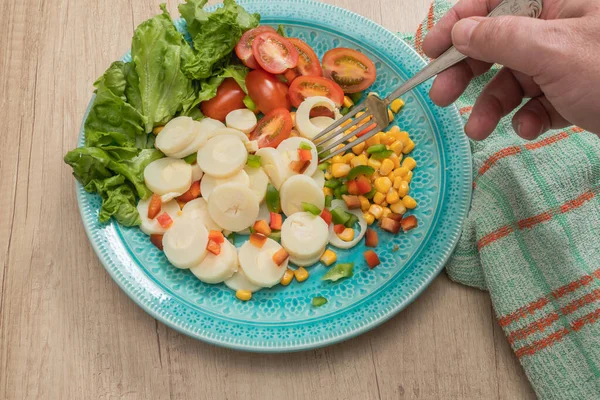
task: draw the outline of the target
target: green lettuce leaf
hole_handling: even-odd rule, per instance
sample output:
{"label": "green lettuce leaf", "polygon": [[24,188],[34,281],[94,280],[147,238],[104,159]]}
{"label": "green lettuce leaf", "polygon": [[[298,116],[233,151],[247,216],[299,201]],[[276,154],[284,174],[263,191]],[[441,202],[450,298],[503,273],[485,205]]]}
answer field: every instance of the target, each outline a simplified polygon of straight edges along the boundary
{"label": "green lettuce leaf", "polygon": [[202,10],[207,0],[186,0],[186,3],[179,6],[179,10],[182,16],[186,21],[196,52],[195,58],[186,60],[182,68],[188,76],[198,80],[208,79],[215,74],[219,67],[225,67],[231,60],[231,55],[236,45],[245,31],[257,27],[260,22],[260,14],[251,14],[247,12],[233,0],[225,0],[224,5],[213,12]]}
{"label": "green lettuce leaf", "polygon": [[84,186],[85,190],[91,193],[97,193],[102,197],[103,202],[100,214],[100,222],[107,222],[112,215],[120,223],[125,226],[139,225],[140,221],[136,208],[136,195],[143,199],[149,198],[153,193],[145,186],[143,172],[147,165],[165,156],[159,151],[151,149],[143,149],[113,146],[104,148],[90,147],[79,148],[71,151],[65,155],[64,161],[72,167],[75,178]]}
{"label": "green lettuce leaf", "polygon": [[132,57],[139,80],[142,110],[147,119],[144,131],[149,132],[156,126],[164,125],[183,108],[184,103],[189,106],[196,96],[191,80],[181,71],[182,64],[188,64],[195,57],[193,51],[184,38],[176,29],[163,3],[161,7],[163,13],[148,20],[139,25],[134,34],[132,45]]}
{"label": "green lettuce leaf", "polygon": [[131,97],[135,95],[135,88],[128,86],[124,71],[126,67],[130,69],[130,63],[114,62],[107,70],[95,83],[96,93],[90,112],[84,124],[85,138],[85,145],[99,147],[116,145],[121,146],[135,146],[140,139],[146,140],[144,128],[145,118],[138,110],[127,102],[126,92],[130,92]]}

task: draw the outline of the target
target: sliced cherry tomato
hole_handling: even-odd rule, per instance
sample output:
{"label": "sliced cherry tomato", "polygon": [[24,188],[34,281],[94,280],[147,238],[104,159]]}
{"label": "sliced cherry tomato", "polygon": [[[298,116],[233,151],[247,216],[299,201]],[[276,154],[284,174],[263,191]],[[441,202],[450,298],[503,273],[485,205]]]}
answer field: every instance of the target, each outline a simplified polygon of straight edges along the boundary
{"label": "sliced cherry tomato", "polygon": [[252,50],[252,45],[255,38],[259,35],[266,32],[276,32],[275,29],[269,26],[260,26],[244,33],[242,36],[235,49],[237,55],[243,63],[243,64],[252,69],[256,69],[259,68],[259,65],[254,57]]}
{"label": "sliced cherry tomato", "polygon": [[[378,126],[377,125],[376,123],[372,123],[368,125],[358,133],[355,135],[358,137],[364,136],[365,135]],[[364,124],[363,125],[364,127]]]}
{"label": "sliced cherry tomato", "polygon": [[[284,83],[285,83],[289,86],[298,76],[300,76],[296,69],[288,69],[283,75]],[[278,75],[279,78],[282,75]]]}
{"label": "sliced cherry tomato", "polygon": [[153,194],[150,200],[148,208],[148,212],[147,215],[148,219],[153,219],[159,214],[161,210],[162,204],[161,196],[157,195],[158,194]]}
{"label": "sliced cherry tomato", "polygon": [[285,139],[289,138],[293,126],[290,112],[286,109],[280,108],[272,111],[266,115],[259,121],[258,125],[252,133],[250,139],[253,140],[258,140],[259,148],[270,147],[276,147]]}
{"label": "sliced cherry tomato", "polygon": [[365,90],[375,82],[377,74],[375,65],[367,56],[360,52],[349,48],[336,48],[325,53],[323,60],[323,76],[331,79],[340,85],[345,93],[356,93]]}
{"label": "sliced cherry tomato", "polygon": [[249,95],[256,105],[259,110],[266,114],[277,108],[283,108],[291,111],[291,104],[288,95],[288,89],[287,85],[278,80],[275,76],[259,69],[249,72],[246,78],[246,83]]}
{"label": "sliced cherry tomato", "polygon": [[232,111],[246,108],[246,107],[243,101],[246,96],[245,92],[241,88],[233,78],[226,78],[217,90],[217,95],[213,98],[207,101],[202,102],[200,106],[202,112],[205,116],[224,122],[227,115]]}
{"label": "sliced cherry tomato", "polygon": [[297,67],[299,57],[298,52],[294,46],[286,39],[276,33],[270,32],[264,32],[256,36],[252,44],[253,55],[260,66],[268,72],[275,74],[282,74],[288,69]]}
{"label": "sliced cherry tomato", "polygon": [[290,99],[293,106],[297,108],[308,97],[322,96],[331,99],[338,107],[342,105],[344,100],[344,93],[341,87],[331,80],[320,77],[313,77],[303,76],[295,79],[290,86]]}
{"label": "sliced cherry tomato", "polygon": [[299,75],[307,76],[322,77],[322,70],[319,59],[313,49],[308,44],[301,40],[296,38],[288,38],[287,40],[295,47],[299,55],[298,63],[296,67],[296,70]]}

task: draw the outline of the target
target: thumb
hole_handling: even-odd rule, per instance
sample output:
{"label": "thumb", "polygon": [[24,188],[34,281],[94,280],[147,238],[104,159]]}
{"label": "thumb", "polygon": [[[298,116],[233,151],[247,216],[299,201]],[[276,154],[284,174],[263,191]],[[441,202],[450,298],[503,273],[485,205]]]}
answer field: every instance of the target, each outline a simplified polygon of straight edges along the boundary
{"label": "thumb", "polygon": [[490,18],[482,17],[472,17],[460,20],[454,26],[452,32],[453,43],[460,52],[469,57],[490,63],[497,63],[531,76],[537,76],[544,66],[551,61],[552,55],[551,46],[552,42],[551,33],[547,26],[547,21],[524,17],[503,16]]}

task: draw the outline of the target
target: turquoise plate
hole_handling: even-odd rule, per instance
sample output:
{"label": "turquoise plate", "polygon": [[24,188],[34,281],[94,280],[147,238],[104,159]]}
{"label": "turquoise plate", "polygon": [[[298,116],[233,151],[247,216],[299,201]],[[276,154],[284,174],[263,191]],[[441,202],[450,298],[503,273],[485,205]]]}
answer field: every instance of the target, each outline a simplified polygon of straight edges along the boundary
{"label": "turquoise plate", "polygon": [[[412,183],[411,194],[420,204],[415,213],[421,223],[417,230],[395,236],[381,232],[378,250],[382,264],[370,271],[363,258],[364,244],[349,251],[337,251],[339,262],[355,261],[355,273],[352,278],[334,283],[320,281],[327,268],[319,264],[310,269],[310,279],[303,283],[293,282],[290,286],[261,291],[249,302],[238,301],[231,290],[222,285],[207,285],[197,280],[190,272],[174,268],[138,228],[128,229],[113,223],[101,225],[97,218],[101,202],[99,196],[87,194],[79,184],[77,194],[84,226],[96,253],[113,279],[136,303],[152,316],[176,330],[209,343],[240,350],[267,352],[297,351],[333,344],[363,333],[386,321],[413,301],[439,273],[455,247],[470,203],[471,189],[471,157],[468,143],[462,132],[462,124],[456,108],[438,109],[428,98],[429,83],[403,97],[407,104],[394,123],[409,132],[417,145],[412,155],[418,163]],[[271,25],[284,24],[288,35],[301,38],[310,44],[321,57],[329,48],[344,47],[360,49],[376,62],[378,78],[372,89],[384,96],[422,68],[426,63],[397,36],[371,21],[349,11],[325,4],[303,0],[240,1],[247,10],[262,14],[262,22]],[[311,299],[316,296],[322,296],[330,300],[324,307],[312,308]],[[180,20],[176,25],[185,33],[185,23]],[[83,142],[83,131],[80,136],[80,146]]]}

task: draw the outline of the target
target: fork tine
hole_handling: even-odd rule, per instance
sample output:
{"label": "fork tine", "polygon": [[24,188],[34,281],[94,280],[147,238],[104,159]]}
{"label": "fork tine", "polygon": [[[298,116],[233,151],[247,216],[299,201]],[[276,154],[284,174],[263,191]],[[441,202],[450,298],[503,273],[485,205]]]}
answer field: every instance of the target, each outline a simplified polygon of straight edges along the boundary
{"label": "fork tine", "polygon": [[[343,131],[346,132],[354,127],[358,127],[359,124],[364,120],[371,116],[369,113],[366,113],[352,121],[352,123],[348,125],[343,127]],[[338,132],[331,131],[330,134],[317,140],[312,139],[314,140],[312,141],[317,145],[323,145],[338,136]]]}
{"label": "fork tine", "polygon": [[[360,137],[358,141],[348,143],[343,147],[329,154],[325,157],[318,161],[322,162],[326,161],[339,154],[343,153],[347,151],[354,146],[363,142],[371,138],[380,131],[379,126],[377,126],[364,135]],[[324,150],[319,153],[320,154],[328,150]]]}
{"label": "fork tine", "polygon": [[321,132],[313,138],[313,142],[317,141],[317,140],[340,126],[354,116],[359,112],[366,108],[365,102],[362,103],[354,107],[354,109],[345,116],[335,122],[327,128]]}

